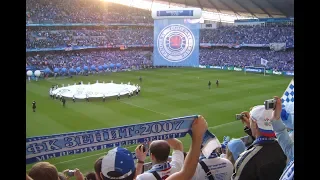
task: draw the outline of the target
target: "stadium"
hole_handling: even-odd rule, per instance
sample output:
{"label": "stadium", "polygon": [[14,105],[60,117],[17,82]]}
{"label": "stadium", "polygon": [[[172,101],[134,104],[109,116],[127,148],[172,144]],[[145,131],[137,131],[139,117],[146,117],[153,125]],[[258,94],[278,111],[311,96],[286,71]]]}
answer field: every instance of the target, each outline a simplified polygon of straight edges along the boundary
{"label": "stadium", "polygon": [[[40,162],[48,162],[56,167],[58,171],[79,169],[85,175],[90,172],[95,172],[94,165],[96,160],[115,147],[123,147],[134,153],[137,146],[154,140],[177,138],[183,143],[183,152],[188,152],[194,141],[189,134],[171,121],[180,119],[186,123],[190,117],[203,116],[207,123],[207,128],[219,145],[220,149],[234,138],[240,138],[248,148],[254,141],[244,130],[245,122],[235,116],[258,105],[264,105],[265,101],[277,96],[282,98],[282,107],[281,118],[288,131],[293,134],[293,125],[283,119],[291,115],[287,107],[293,105],[294,49],[294,27],[293,0],[280,1],[272,0],[109,0],[26,0],[26,7],[26,129],[26,173],[36,180],[31,173],[34,165]],[[96,133],[100,131],[108,134],[104,143],[96,141],[84,143],[84,138],[79,140],[86,145],[80,147],[78,140],[79,150],[72,146],[72,152],[68,150],[68,145],[60,150],[58,144],[72,135]],[[148,123],[155,123],[150,125],[151,135],[136,133],[137,139],[117,140],[124,132],[114,130],[129,126],[149,127]],[[144,162],[144,170],[151,168],[153,160],[148,156]],[[172,130],[172,134],[160,134],[167,132]],[[40,140],[47,147],[39,145]],[[289,155],[283,152],[289,160]],[[127,131],[126,137],[131,133]]]}

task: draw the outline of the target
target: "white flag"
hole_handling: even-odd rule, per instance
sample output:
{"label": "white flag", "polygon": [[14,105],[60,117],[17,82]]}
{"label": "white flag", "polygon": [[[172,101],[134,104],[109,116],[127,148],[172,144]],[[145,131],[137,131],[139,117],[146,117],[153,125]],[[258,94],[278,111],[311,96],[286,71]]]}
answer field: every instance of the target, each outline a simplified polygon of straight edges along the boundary
{"label": "white flag", "polygon": [[268,60],[261,58],[261,65],[262,65],[266,66],[268,62]]}

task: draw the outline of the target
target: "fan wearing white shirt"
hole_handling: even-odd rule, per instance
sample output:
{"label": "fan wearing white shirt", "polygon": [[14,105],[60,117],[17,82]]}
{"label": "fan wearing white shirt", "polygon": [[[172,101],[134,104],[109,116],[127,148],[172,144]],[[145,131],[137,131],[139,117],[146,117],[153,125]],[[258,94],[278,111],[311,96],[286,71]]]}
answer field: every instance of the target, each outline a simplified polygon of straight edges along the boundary
{"label": "fan wearing white shirt", "polygon": [[[183,145],[181,141],[177,139],[173,138],[175,139],[161,140],[153,141],[150,145],[150,158],[153,164],[152,168],[148,171],[141,174],[136,177],[136,180],[163,180],[170,176],[172,174],[178,172],[182,169],[184,161]],[[170,147],[173,149],[172,158],[171,162],[168,162],[168,158],[170,153]]]}
{"label": "fan wearing white shirt", "polygon": [[192,179],[193,180],[220,180],[230,180],[233,172],[233,165],[228,159],[219,157],[217,153],[215,151],[207,158],[201,156],[194,175]]}

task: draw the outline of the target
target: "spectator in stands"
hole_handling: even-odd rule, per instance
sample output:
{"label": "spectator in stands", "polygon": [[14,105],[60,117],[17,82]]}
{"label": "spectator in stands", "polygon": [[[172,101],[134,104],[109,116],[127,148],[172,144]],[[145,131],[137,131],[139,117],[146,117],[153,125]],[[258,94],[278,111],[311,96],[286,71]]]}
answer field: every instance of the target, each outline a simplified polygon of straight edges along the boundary
{"label": "spectator in stands", "polygon": [[226,150],[226,158],[234,165],[236,160],[237,160],[240,154],[246,150],[246,148],[244,142],[240,139],[232,139],[232,140],[228,142]]}
{"label": "spectator in stands", "polygon": [[27,173],[26,175],[26,180],[33,180],[30,176],[29,177]]}
{"label": "spectator in stands", "polygon": [[121,179],[124,180],[133,180],[135,176],[135,165],[133,157],[131,152],[128,150],[124,148],[120,147],[117,147],[113,149],[108,151],[107,155],[104,156],[101,163],[101,169],[100,178],[103,180]]}
{"label": "spectator in stands", "polygon": [[34,164],[28,174],[33,180],[58,180],[59,178],[58,172],[56,167],[48,162],[39,162],[35,164]]}
{"label": "spectator in stands", "polygon": [[185,160],[184,166],[183,166],[181,171],[175,173],[168,177],[166,180],[185,180],[190,179],[194,176],[199,161],[199,157],[201,152],[200,148],[203,140],[203,136],[206,131],[207,131],[208,127],[208,125],[206,121],[203,116],[200,116],[194,120],[191,130],[192,130],[192,142],[190,148],[186,157]]}
{"label": "spectator in stands", "polygon": [[201,156],[194,175],[192,179],[193,180],[202,180],[206,179],[206,177],[210,180],[215,179],[226,180],[230,180],[231,177],[233,172],[233,165],[228,159],[219,157],[219,155],[214,150],[208,158],[206,158],[203,156]]}
{"label": "spectator in stands", "polygon": [[279,97],[275,96],[276,102],[276,106],[273,112],[272,123],[273,129],[277,137],[279,143],[282,149],[286,155],[289,161],[285,170],[280,178],[280,180],[293,180],[294,176],[294,142],[287,131],[287,129],[284,124],[281,120],[282,104],[281,100]]}
{"label": "spectator in stands", "polygon": [[[137,160],[138,160],[136,164],[136,174],[135,178],[139,175],[143,173],[144,170],[145,172],[144,167],[145,159],[146,159],[148,151],[150,150],[148,149],[142,144],[141,144],[137,146],[135,150]],[[150,142],[149,145],[150,147]]]}
{"label": "spectator in stands", "polygon": [[63,173],[59,172],[58,174],[59,178],[59,180],[67,180],[67,178]]}
{"label": "spectator in stands", "polygon": [[99,157],[95,162],[94,165],[95,176],[96,174],[96,180],[101,180],[100,176],[101,172],[101,168],[102,160],[104,156]]}
{"label": "spectator in stands", "polygon": [[95,174],[95,172],[88,172],[85,176],[86,179],[84,180],[97,180]]}
{"label": "spectator in stands", "polygon": [[[73,178],[74,176],[76,180],[85,180],[85,177],[82,173],[78,168],[75,168],[73,171]],[[67,169],[63,171],[64,175],[65,175],[66,179],[70,179],[71,178],[68,174],[69,169]]]}
{"label": "spectator in stands", "polygon": [[[153,164],[152,168],[148,171],[144,173],[137,176],[137,180],[155,180],[164,179],[168,177],[172,174],[181,170],[182,166],[183,166],[184,160],[183,145],[181,141],[175,138],[173,139],[163,140],[159,140],[151,142],[149,150],[150,150],[150,158]],[[173,149],[171,162],[168,162],[168,158],[170,153],[170,148],[172,148]]]}
{"label": "spectator in stands", "polygon": [[276,99],[276,107],[273,113],[272,122],[272,126],[277,138],[280,145],[282,149],[290,161],[294,159],[294,142],[291,138],[284,124],[281,120],[281,116],[282,106],[281,100],[279,97],[275,96],[274,98]]}
{"label": "spectator in stands", "polygon": [[264,105],[259,105],[254,107],[253,107],[249,114],[247,111],[242,113],[244,114],[243,121],[250,125],[251,132],[252,130],[252,135],[256,138],[252,145],[243,153],[239,157],[236,161],[235,165],[235,172],[232,177],[232,180],[245,180],[268,179],[272,180],[279,179],[286,165],[286,157],[276,139],[272,127],[270,120],[272,119],[272,110],[266,110]]}

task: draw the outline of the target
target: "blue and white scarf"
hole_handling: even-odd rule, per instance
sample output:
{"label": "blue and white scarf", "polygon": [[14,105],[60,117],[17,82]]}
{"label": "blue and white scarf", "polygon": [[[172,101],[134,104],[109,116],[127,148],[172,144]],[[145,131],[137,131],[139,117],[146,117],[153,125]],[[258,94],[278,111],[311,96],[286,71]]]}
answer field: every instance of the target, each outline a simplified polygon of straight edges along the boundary
{"label": "blue and white scarf", "polygon": [[[115,127],[102,129],[90,130],[79,132],[74,132],[44,136],[30,137],[26,138],[26,164],[30,164],[36,162],[58,157],[77,154],[110,148],[121,146],[133,145],[140,144],[156,140],[161,140],[185,137],[187,133],[191,133],[190,129],[195,118],[197,118],[197,115],[182,117],[159,121]],[[207,157],[216,148],[212,144],[220,144],[218,140],[214,135],[207,131],[203,138],[203,152]],[[204,152],[208,152],[211,150],[209,154]]]}

